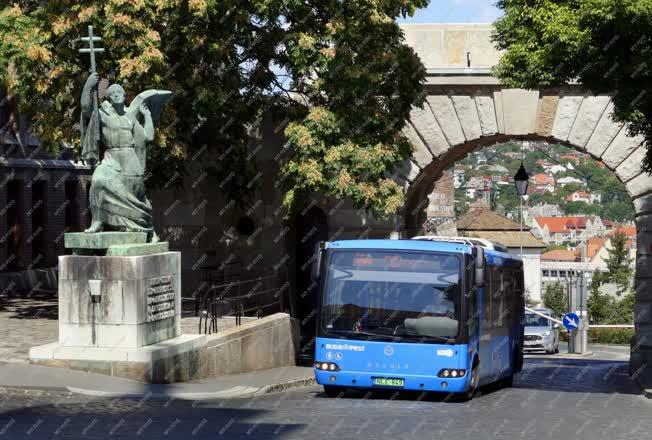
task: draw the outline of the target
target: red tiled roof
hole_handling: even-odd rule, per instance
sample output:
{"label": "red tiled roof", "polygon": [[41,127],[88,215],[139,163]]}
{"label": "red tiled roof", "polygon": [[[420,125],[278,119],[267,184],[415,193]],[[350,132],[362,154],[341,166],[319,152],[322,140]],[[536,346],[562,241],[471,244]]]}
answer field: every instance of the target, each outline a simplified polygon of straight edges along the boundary
{"label": "red tiled roof", "polygon": [[544,185],[550,183],[554,183],[554,179],[551,178],[551,177],[544,173],[538,173],[533,176],[533,179],[536,185]]}
{"label": "red tiled roof", "polygon": [[590,194],[583,191],[577,191],[568,195],[566,199],[569,202],[573,200],[573,197],[576,193],[580,198],[590,199]]}
{"label": "red tiled roof", "polygon": [[579,159],[577,155],[572,154],[568,154],[566,155],[562,155],[561,154],[560,159],[564,159],[577,160]]}
{"label": "red tiled roof", "polygon": [[558,250],[553,250],[542,254],[541,259],[549,261],[576,261],[577,258],[574,252],[562,249],[556,249]]}
{"label": "red tiled roof", "polygon": [[587,258],[593,258],[599,250],[605,243],[606,239],[599,237],[593,237],[588,240],[586,244],[587,246],[587,250],[586,254]]}
{"label": "red tiled roof", "polygon": [[617,233],[622,233],[627,236],[630,237],[636,237],[636,229],[635,227],[627,226],[621,226],[616,229],[610,231],[610,235],[613,235]]}
{"label": "red tiled roof", "polygon": [[571,230],[586,228],[586,217],[535,217],[536,221],[542,228],[547,225],[549,233],[569,232]]}

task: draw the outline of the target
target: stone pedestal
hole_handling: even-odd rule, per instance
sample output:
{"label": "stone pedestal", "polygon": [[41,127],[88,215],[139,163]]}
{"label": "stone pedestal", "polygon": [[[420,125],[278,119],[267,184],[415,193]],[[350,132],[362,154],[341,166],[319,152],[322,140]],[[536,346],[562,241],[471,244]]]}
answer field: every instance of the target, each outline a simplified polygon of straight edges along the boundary
{"label": "stone pedestal", "polygon": [[[175,337],[181,334],[181,297],[180,252],[167,252],[158,254],[126,257],[102,256],[59,256],[59,345],[64,346],[100,347],[109,348],[138,348]],[[97,294],[97,302],[93,302],[93,293]]]}
{"label": "stone pedestal", "polygon": [[[143,243],[145,237],[134,237],[133,233],[112,232],[96,234],[71,234],[66,237],[66,245],[73,247],[78,255],[59,256],[59,342],[31,348],[30,362],[46,365],[74,368],[151,382],[186,380],[196,377],[190,366],[205,343],[205,337],[198,335],[181,335],[181,303],[180,252],[152,253],[152,250],[167,250],[167,243]],[[117,253],[129,255],[141,251],[145,255],[113,256]],[[93,252],[103,255],[87,255]]]}

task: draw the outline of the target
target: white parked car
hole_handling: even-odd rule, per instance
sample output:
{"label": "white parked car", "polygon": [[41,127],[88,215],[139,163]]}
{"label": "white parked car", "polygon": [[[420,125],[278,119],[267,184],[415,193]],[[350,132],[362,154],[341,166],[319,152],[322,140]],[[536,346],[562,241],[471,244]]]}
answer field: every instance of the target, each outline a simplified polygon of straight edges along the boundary
{"label": "white parked car", "polygon": [[[559,353],[559,324],[552,321],[542,316],[532,313],[526,311],[524,318],[524,351],[544,351],[547,353]],[[543,307],[542,309],[533,309],[540,313],[552,317],[552,311]]]}

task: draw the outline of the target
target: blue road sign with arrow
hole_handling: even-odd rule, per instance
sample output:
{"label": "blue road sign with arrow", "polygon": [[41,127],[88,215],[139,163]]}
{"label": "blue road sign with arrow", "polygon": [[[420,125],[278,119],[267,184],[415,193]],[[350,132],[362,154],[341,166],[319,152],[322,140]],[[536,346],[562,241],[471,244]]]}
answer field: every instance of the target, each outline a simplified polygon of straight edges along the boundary
{"label": "blue road sign with arrow", "polygon": [[563,316],[562,321],[564,326],[568,331],[572,331],[576,330],[579,326],[580,322],[580,319],[577,314],[573,313],[567,313],[567,314]]}

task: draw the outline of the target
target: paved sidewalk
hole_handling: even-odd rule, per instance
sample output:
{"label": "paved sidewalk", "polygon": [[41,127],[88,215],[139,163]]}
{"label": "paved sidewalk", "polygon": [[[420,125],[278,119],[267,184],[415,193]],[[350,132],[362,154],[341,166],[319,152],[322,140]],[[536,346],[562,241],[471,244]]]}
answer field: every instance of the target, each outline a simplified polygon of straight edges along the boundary
{"label": "paved sidewalk", "polygon": [[[5,336],[0,339],[0,362],[29,363],[29,349],[34,346],[42,345],[57,341],[58,337],[58,298],[51,294],[34,294],[28,297],[24,296],[0,296],[0,328]],[[182,320],[182,334],[199,334],[199,318],[194,316],[193,302],[185,301]],[[235,318],[218,318],[217,322],[218,332],[235,325]],[[244,317],[242,322],[257,318]]]}
{"label": "paved sidewalk", "polygon": [[250,397],[267,393],[281,391],[291,388],[315,384],[312,368],[302,367],[284,367],[256,372],[225,376],[189,382],[170,384],[147,384],[115,377],[59,368],[54,368],[18,363],[0,363],[0,394],[7,392],[26,394],[59,393],[74,393],[94,396],[144,398],[172,398],[196,400],[222,398]]}
{"label": "paved sidewalk", "polygon": [[[0,328],[7,334],[0,341],[0,394],[12,394],[76,393],[96,396],[115,397],[201,399],[248,397],[294,387],[314,384],[314,376],[311,368],[299,367],[286,367],[263,371],[167,385],[151,385],[115,377],[59,368],[30,365],[28,355],[30,347],[57,341],[58,335],[58,302],[56,296],[45,294],[36,294],[29,297],[13,296],[2,296],[0,304]],[[187,309],[182,320],[182,333],[198,334],[199,318],[193,316],[193,310]],[[236,324],[234,318],[220,318],[217,323],[219,332]],[[193,304],[186,304],[186,309]]]}

